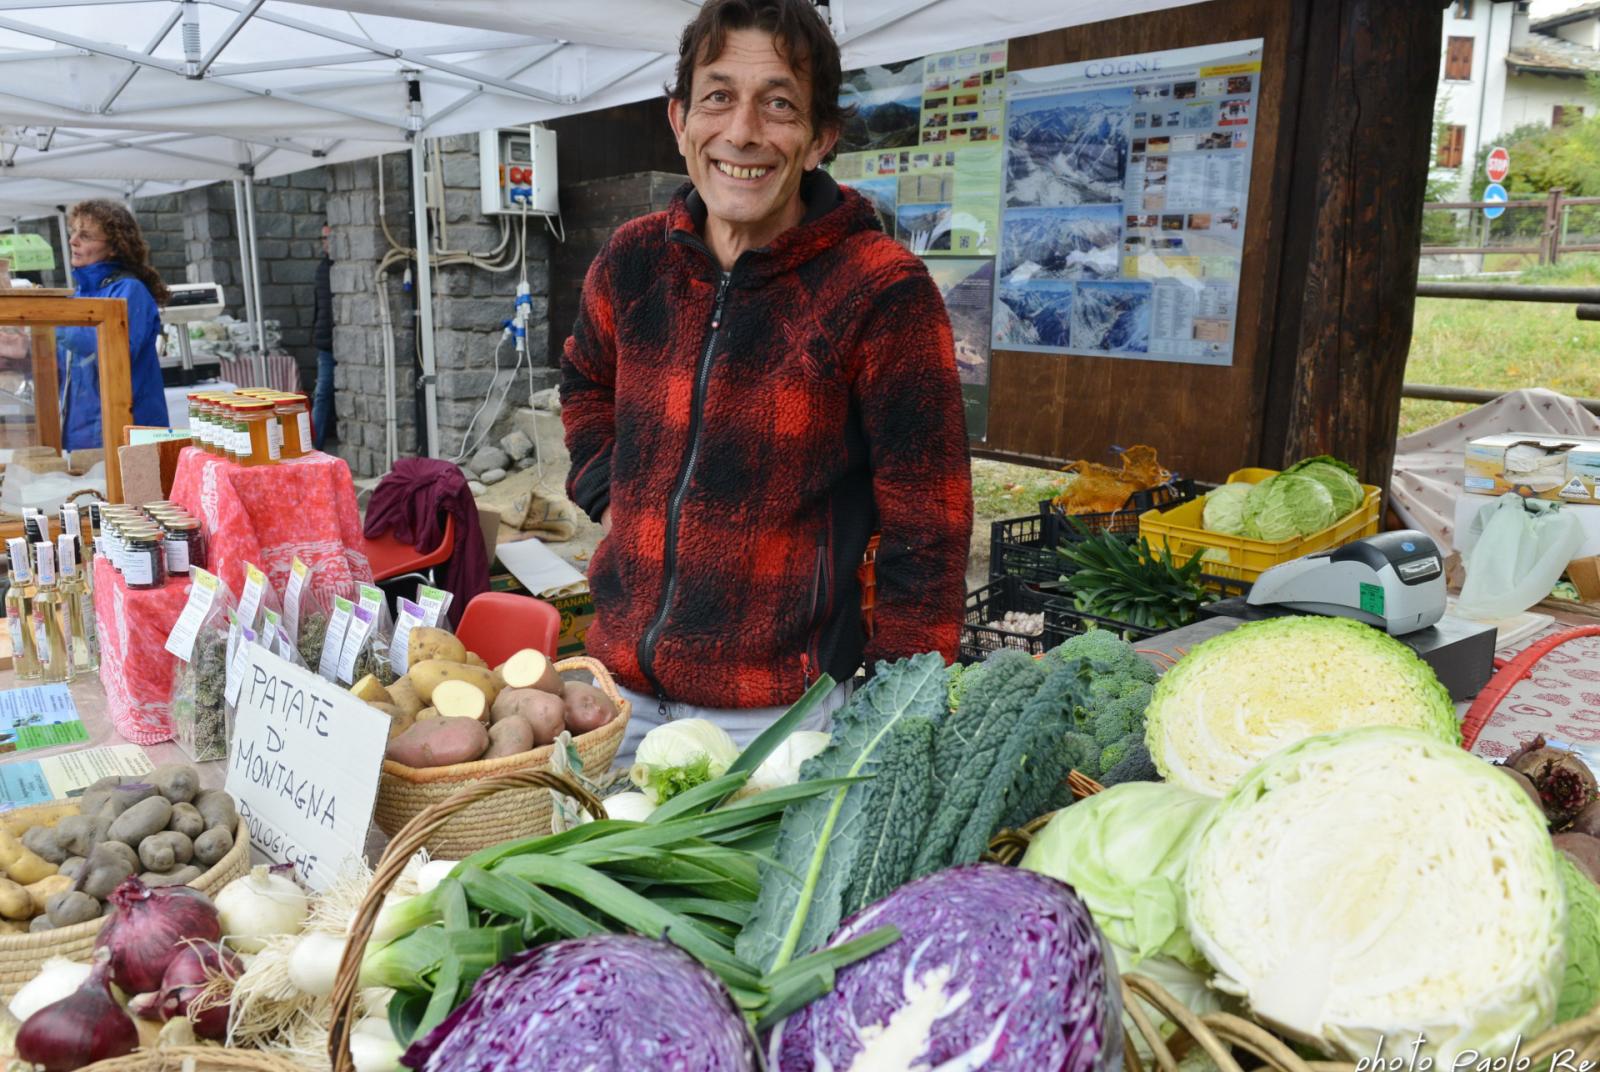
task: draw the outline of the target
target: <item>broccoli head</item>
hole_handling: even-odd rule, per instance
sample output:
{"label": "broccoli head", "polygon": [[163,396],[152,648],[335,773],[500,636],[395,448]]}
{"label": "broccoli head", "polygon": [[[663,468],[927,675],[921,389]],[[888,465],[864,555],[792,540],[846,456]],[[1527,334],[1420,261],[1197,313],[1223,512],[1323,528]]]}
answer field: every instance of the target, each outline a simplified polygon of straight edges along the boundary
{"label": "broccoli head", "polygon": [[1155,668],[1138,654],[1132,645],[1121,639],[1114,631],[1103,629],[1092,629],[1070,638],[1049,653],[1048,657],[1064,664],[1075,658],[1085,659],[1091,666],[1096,677],[1111,676],[1118,678],[1130,678],[1153,685],[1159,677]]}
{"label": "broccoli head", "polygon": [[1098,771],[1100,756],[1102,749],[1092,736],[1081,733],[1068,732],[1060,737],[1058,745],[1069,769],[1075,769],[1092,776]]}
{"label": "broccoli head", "polygon": [[1098,780],[1108,788],[1125,782],[1142,781],[1157,781],[1161,780],[1147,747],[1141,737],[1130,745],[1122,759],[1103,773]]}
{"label": "broccoli head", "polygon": [[1100,754],[1097,766],[1097,775],[1104,775],[1114,768],[1125,759],[1135,747],[1142,746],[1142,735],[1129,734],[1113,743],[1106,746]]}

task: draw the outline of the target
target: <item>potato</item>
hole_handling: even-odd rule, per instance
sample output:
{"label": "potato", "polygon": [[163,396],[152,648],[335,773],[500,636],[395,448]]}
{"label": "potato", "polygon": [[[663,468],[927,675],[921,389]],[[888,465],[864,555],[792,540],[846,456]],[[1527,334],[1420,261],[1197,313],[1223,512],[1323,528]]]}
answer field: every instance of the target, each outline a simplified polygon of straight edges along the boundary
{"label": "potato", "polygon": [[194,841],[194,861],[209,868],[217,863],[232,850],[234,844],[232,831],[216,827],[209,830]]}
{"label": "potato", "polygon": [[417,721],[411,728],[389,742],[386,751],[386,758],[410,767],[436,767],[474,761],[482,755],[489,745],[488,731],[478,719],[442,717]]}
{"label": "potato", "polygon": [[32,901],[27,890],[21,885],[9,879],[0,878],[0,917],[11,920],[30,920],[34,914]]}
{"label": "potato", "polygon": [[172,805],[164,796],[152,796],[124,812],[116,818],[109,829],[108,840],[117,840],[134,847],[152,834],[165,830],[171,819]]}
{"label": "potato", "polygon": [[0,832],[0,868],[11,880],[24,885],[30,884],[57,872],[57,866],[45,860],[24,845],[8,831]]}
{"label": "potato", "polygon": [[[32,929],[30,924],[17,921],[0,919],[0,934],[28,934]],[[48,919],[43,916],[38,916],[34,919]]]}
{"label": "potato", "polygon": [[459,663],[452,663],[439,660],[427,660],[413,664],[409,676],[418,697],[427,704],[435,706],[433,696],[435,689],[445,681],[451,680],[467,682],[483,693],[486,705],[492,703],[499,690],[492,673],[488,670]]}
{"label": "potato", "polygon": [[388,691],[375,675],[369,674],[362,678],[350,688],[350,692],[358,698],[368,703],[391,703],[392,701]]}
{"label": "potato", "polygon": [[157,794],[155,786],[147,783],[128,783],[109,790],[106,798],[99,807],[94,809],[92,814],[104,814],[116,818],[132,807]]}
{"label": "potato", "polygon": [[413,717],[420,711],[428,705],[418,696],[409,675],[401,677],[387,687],[391,703]]}
{"label": "potato", "polygon": [[480,656],[473,652],[468,652],[463,662],[468,665],[485,669],[489,669],[487,662]]}
{"label": "potato", "polygon": [[74,883],[74,887],[95,898],[103,899],[138,869],[139,861],[132,848],[121,842],[107,841],[95,846]]}
{"label": "potato", "polygon": [[491,716],[494,723],[511,718],[519,718],[527,723],[532,731],[534,746],[551,744],[565,728],[566,706],[561,697],[541,690],[529,688],[506,688],[496,699]]}
{"label": "potato", "polygon": [[532,726],[525,720],[519,717],[508,717],[500,720],[490,727],[488,731],[490,746],[483,755],[483,759],[499,758],[529,751],[533,747],[534,733]]}
{"label": "potato", "polygon": [[173,813],[167,829],[181,833],[191,839],[197,837],[205,831],[206,827],[204,818],[192,804],[183,803],[174,806]]}
{"label": "potato", "polygon": [[23,814],[0,815],[0,828],[19,838],[29,829],[35,826],[50,826],[71,815],[90,813],[90,809],[82,808],[80,799],[55,804],[32,806]]}
{"label": "potato", "polygon": [[30,897],[33,915],[46,913],[48,899],[58,893],[66,892],[72,888],[74,880],[63,874],[56,874],[24,887]]}
{"label": "potato", "polygon": [[138,849],[140,862],[148,870],[163,873],[170,872],[174,867],[186,864],[193,858],[193,847],[191,839],[180,833],[172,831],[165,831],[150,836],[141,841]]}
{"label": "potato", "polygon": [[567,708],[566,725],[575,735],[590,732],[607,724],[617,716],[617,708],[606,694],[592,685],[579,682],[566,681],[562,693]]}
{"label": "potato", "polygon": [[485,694],[472,684],[458,680],[448,680],[440,683],[433,691],[432,703],[441,716],[482,719],[486,713],[487,703]]}
{"label": "potato", "polygon": [[55,842],[66,850],[69,856],[87,856],[95,844],[105,840],[113,819],[106,815],[89,816],[81,815],[63,819],[55,827]]}
{"label": "potato", "polygon": [[238,825],[238,816],[232,797],[223,790],[207,790],[196,797],[194,804],[205,820],[208,830],[221,827],[232,833]]}
{"label": "potato", "polygon": [[436,719],[441,716],[435,707],[426,707],[419,711],[415,717],[415,721],[420,721],[432,719]]}
{"label": "potato", "polygon": [[199,776],[195,768],[184,764],[169,764],[155,769],[149,777],[150,783],[154,785],[158,793],[173,804],[192,802],[200,790]]}
{"label": "potato", "polygon": [[101,915],[102,905],[93,897],[81,891],[70,891],[52,896],[48,902],[47,913],[52,926],[63,927],[96,919]]}
{"label": "potato", "polygon": [[387,738],[391,740],[407,730],[417,721],[414,716],[408,715],[391,705],[387,705],[390,709],[388,713],[391,720]]}
{"label": "potato", "polygon": [[60,865],[57,874],[74,880],[82,870],[86,862],[85,858],[76,856],[69,858]]}
{"label": "potato", "polygon": [[178,867],[168,873],[146,872],[140,876],[142,882],[148,887],[154,888],[163,886],[186,885],[201,877],[203,873],[199,867],[191,864]]}
{"label": "potato", "polygon": [[508,688],[533,688],[558,695],[562,692],[563,682],[553,662],[543,653],[535,649],[524,649],[511,656],[496,671]]}
{"label": "potato", "polygon": [[424,661],[435,660],[457,663],[466,663],[468,653],[460,640],[447,630],[431,627],[416,627],[410,631],[407,651],[408,671]]}
{"label": "potato", "polygon": [[[57,828],[53,827],[36,826],[27,830],[21,837],[22,846],[50,863],[58,865],[74,854],[59,840]],[[75,818],[80,820],[85,817],[80,816]]]}

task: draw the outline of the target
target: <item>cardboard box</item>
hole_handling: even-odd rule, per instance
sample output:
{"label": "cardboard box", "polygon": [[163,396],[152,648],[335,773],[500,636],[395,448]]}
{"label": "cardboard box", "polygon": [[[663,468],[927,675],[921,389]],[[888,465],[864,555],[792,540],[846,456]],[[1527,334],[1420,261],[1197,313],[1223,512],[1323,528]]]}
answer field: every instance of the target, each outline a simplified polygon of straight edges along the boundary
{"label": "cardboard box", "polygon": [[1600,504],[1600,440],[1504,433],[1471,440],[1465,448],[1464,489],[1471,494],[1495,496],[1514,491],[1526,497],[1583,504]]}
{"label": "cardboard box", "polygon": [[1582,602],[1600,604],[1600,556],[1589,556],[1584,558],[1576,559],[1569,563],[1567,571],[1569,578],[1578,590]]}

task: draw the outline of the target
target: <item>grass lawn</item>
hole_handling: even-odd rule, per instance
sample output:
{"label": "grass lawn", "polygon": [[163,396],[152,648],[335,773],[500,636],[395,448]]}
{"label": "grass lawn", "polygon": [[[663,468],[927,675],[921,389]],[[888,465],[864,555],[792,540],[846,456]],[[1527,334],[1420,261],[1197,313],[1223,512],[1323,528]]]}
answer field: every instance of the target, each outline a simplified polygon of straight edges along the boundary
{"label": "grass lawn", "polygon": [[[1418,299],[1405,382],[1498,389],[1544,386],[1573,396],[1600,396],[1600,323],[1578,322],[1570,305],[1434,299]],[[1513,281],[1529,285],[1600,285],[1600,257],[1573,254],[1555,265],[1530,268]],[[1401,436],[1473,408],[1469,405],[1404,399],[1399,430]]]}

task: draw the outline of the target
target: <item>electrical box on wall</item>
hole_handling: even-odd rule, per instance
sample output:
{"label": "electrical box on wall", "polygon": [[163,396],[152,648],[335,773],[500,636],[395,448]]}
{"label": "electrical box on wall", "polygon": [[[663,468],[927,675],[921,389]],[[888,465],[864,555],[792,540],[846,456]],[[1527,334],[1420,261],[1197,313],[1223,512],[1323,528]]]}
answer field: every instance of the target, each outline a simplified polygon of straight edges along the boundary
{"label": "electrical box on wall", "polygon": [[555,215],[558,211],[555,131],[538,126],[481,131],[480,138],[481,211],[486,215],[513,214]]}

